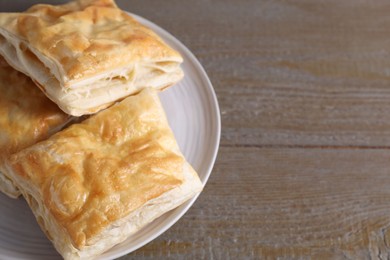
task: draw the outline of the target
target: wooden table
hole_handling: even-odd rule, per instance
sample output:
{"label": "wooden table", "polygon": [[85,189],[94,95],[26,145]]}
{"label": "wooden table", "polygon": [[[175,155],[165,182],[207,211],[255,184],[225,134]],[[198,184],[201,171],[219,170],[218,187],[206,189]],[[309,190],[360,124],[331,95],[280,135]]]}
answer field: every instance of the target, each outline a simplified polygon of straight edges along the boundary
{"label": "wooden table", "polygon": [[[117,1],[120,7],[149,19],[169,31],[186,45],[201,61],[212,81],[219,100],[222,117],[222,134],[219,155],[210,179],[199,199],[182,219],[169,230],[149,244],[120,259],[383,259],[389,259],[390,253],[390,3],[384,0],[339,1],[238,0],[190,1],[169,0],[159,1],[123,1]],[[10,7],[10,1],[0,0],[0,5]],[[19,1],[26,6],[39,1]]]}
{"label": "wooden table", "polygon": [[211,79],[218,97],[222,115],[222,134],[219,155],[210,179],[201,196],[185,216],[167,232],[149,244],[122,259],[150,259],[154,258],[187,259],[362,259],[388,259],[390,254],[390,3],[384,0],[368,1],[311,1],[262,1],[250,0],[180,1],[176,0],[144,1],[119,1],[120,6],[155,22],[180,39],[200,60]]}

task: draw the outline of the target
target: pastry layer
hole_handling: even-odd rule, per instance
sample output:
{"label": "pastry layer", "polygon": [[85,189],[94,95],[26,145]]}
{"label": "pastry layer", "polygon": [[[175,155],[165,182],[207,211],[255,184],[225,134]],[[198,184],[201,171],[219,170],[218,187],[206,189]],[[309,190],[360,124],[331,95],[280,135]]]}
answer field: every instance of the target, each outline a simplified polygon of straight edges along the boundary
{"label": "pastry layer", "polygon": [[71,121],[72,118],[63,112],[41,92],[29,78],[12,68],[0,57],[0,155],[0,191],[11,197],[17,197],[20,193],[12,181],[8,178],[8,174],[4,166],[5,161],[12,154],[48,137],[59,130]]}
{"label": "pastry layer", "polygon": [[129,95],[134,94],[147,87],[163,89],[172,85],[181,79],[183,75],[180,65],[182,58],[179,53],[171,48],[158,36],[154,32],[142,25],[129,15],[118,8],[112,0],[80,0],[57,6],[49,5],[35,5],[23,13],[0,13],[0,52],[13,67],[31,77],[50,99],[59,105],[65,112],[76,116],[94,113]]}
{"label": "pastry layer", "polygon": [[178,206],[202,190],[202,185],[196,173],[181,154],[155,90],[147,89],[137,95],[129,97],[114,106],[95,115],[79,124],[75,124],[49,138],[12,156],[7,168],[11,173],[11,179],[18,184],[41,226],[58,251],[67,259],[89,258],[100,254],[128,237],[151,221],[173,208]]}

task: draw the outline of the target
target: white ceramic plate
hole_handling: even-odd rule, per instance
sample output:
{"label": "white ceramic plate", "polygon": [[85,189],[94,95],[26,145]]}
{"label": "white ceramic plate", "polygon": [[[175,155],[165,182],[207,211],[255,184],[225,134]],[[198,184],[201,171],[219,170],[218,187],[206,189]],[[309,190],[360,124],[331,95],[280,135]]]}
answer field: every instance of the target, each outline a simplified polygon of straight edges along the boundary
{"label": "white ceramic plate", "polygon": [[[206,184],[215,161],[219,145],[220,135],[220,117],[218,103],[212,86],[203,68],[194,56],[184,45],[163,29],[143,18],[134,15],[137,19],[157,32],[164,40],[182,54],[184,58],[183,69],[186,77],[178,84],[161,93],[160,96],[168,117],[169,122],[177,139],[179,145],[184,155],[198,173],[203,183]],[[40,229],[28,207],[23,199],[13,200],[0,193],[0,259],[4,260],[13,259],[60,259],[59,255]],[[158,218],[124,242],[103,254],[99,259],[112,259],[122,256],[139,248],[154,239],[165,231],[181,218],[197,198],[193,198],[188,202]]]}

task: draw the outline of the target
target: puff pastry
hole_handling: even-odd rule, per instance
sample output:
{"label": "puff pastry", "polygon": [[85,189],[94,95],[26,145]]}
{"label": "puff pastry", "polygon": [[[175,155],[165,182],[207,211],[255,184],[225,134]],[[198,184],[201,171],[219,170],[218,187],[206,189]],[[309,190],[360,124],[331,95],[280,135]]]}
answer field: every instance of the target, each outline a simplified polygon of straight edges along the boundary
{"label": "puff pastry", "polygon": [[34,6],[22,13],[0,13],[0,54],[5,57],[8,63],[18,70],[31,77],[38,86],[66,113],[77,116],[94,113],[129,95],[136,93],[146,87],[162,89],[172,85],[181,79],[183,75],[180,65],[182,58],[180,54],[171,48],[151,30],[142,25],[129,15],[118,8],[112,0],[80,0],[57,6],[41,4]]}
{"label": "puff pastry", "polygon": [[8,174],[4,167],[5,160],[12,154],[41,140],[45,139],[50,135],[57,131],[69,122],[72,118],[64,113],[39,90],[29,78],[13,69],[0,57],[0,155],[0,191],[14,198],[20,195],[19,191],[13,183],[8,177]]}
{"label": "puff pastry", "polygon": [[181,154],[155,90],[146,89],[139,94],[127,98],[123,101],[93,116],[79,124],[75,124],[41,142],[13,155],[7,165],[13,179],[19,186],[42,228],[56,248],[65,259],[88,259],[100,254],[125,239],[148,223],[164,213],[181,204],[202,190],[202,185],[196,173]]}

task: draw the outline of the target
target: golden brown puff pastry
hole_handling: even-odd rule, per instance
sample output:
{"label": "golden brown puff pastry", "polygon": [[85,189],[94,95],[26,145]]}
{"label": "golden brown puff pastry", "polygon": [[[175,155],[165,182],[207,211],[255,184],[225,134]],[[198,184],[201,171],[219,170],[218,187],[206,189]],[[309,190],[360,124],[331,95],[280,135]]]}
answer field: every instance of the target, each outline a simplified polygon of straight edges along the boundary
{"label": "golden brown puff pastry", "polygon": [[65,259],[88,259],[98,255],[124,240],[132,234],[159,216],[184,202],[202,190],[202,185],[196,173],[181,154],[155,90],[145,89],[140,94],[126,98],[125,100],[93,116],[79,124],[75,124],[43,141],[12,156],[8,166],[12,179],[17,183],[23,195],[28,202],[42,228],[56,248]]}
{"label": "golden brown puff pastry", "polygon": [[40,91],[30,79],[21,73],[16,71],[12,68],[0,57],[0,190],[11,197],[16,197],[20,195],[18,190],[11,180],[7,177],[8,173],[4,168],[4,162],[11,154],[31,145],[46,138],[64,126],[72,118],[64,113]]}
{"label": "golden brown puff pastry", "polygon": [[118,8],[112,0],[80,0],[57,6],[40,4],[34,6],[22,13],[0,13],[0,52],[13,67],[31,77],[38,86],[45,92],[48,97],[60,106],[66,113],[77,116],[96,112],[131,94],[137,93],[145,87],[163,89],[179,81],[183,75],[180,65],[182,58],[180,54],[171,48],[151,30],[142,25],[129,15]]}

